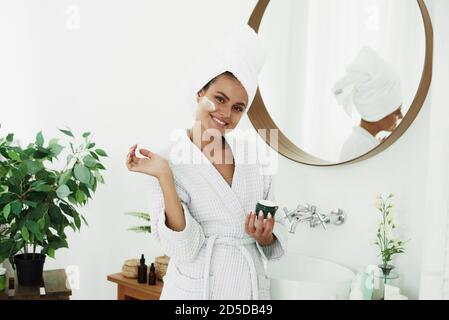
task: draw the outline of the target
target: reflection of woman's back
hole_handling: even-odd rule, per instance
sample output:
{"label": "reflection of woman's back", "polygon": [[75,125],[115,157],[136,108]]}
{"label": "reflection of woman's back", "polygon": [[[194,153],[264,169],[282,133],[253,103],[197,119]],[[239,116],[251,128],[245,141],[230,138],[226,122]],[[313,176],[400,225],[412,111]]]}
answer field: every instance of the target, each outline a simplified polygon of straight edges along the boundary
{"label": "reflection of woman's back", "polygon": [[367,153],[376,147],[382,142],[375,137],[382,131],[392,132],[396,129],[398,121],[402,118],[402,97],[399,77],[397,76],[392,67],[373,50],[368,47],[363,47],[354,61],[347,67],[345,76],[337,82],[333,89],[335,95],[338,101],[344,108],[347,114],[351,116],[353,106],[357,110],[361,117],[361,121],[359,125],[354,127],[352,132],[342,147],[340,157],[341,162],[348,161],[359,157]]}

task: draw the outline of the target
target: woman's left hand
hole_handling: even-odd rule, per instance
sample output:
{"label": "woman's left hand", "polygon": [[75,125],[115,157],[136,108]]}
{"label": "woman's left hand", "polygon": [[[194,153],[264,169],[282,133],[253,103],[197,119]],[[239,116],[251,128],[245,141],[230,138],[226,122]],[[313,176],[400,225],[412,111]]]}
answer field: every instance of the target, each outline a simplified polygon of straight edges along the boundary
{"label": "woman's left hand", "polygon": [[247,215],[245,222],[245,229],[246,233],[255,238],[261,246],[267,246],[273,243],[276,239],[273,233],[273,229],[275,221],[271,214],[265,220],[262,210],[256,220],[256,214],[253,212]]}

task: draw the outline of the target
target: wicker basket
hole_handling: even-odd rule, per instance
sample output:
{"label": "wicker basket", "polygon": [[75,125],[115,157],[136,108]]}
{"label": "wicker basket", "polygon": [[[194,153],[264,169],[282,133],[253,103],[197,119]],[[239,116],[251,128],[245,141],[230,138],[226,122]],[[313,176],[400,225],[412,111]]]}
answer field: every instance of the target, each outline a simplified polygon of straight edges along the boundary
{"label": "wicker basket", "polygon": [[165,276],[170,258],[166,255],[162,256],[156,257],[156,277],[161,281],[163,281],[163,277]]}
{"label": "wicker basket", "polygon": [[121,274],[125,277],[128,278],[133,279],[137,279],[138,275],[138,267],[140,263],[140,260],[138,259],[129,259],[131,260],[126,260],[123,265]]}

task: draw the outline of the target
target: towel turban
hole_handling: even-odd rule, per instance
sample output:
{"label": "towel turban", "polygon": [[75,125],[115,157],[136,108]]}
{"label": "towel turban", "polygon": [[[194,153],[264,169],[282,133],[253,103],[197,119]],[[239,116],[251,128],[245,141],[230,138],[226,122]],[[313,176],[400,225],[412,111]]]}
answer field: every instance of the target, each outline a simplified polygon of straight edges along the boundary
{"label": "towel turban", "polygon": [[196,94],[209,82],[216,77],[227,71],[232,73],[240,82],[247,92],[248,98],[248,106],[246,110],[251,106],[258,88],[258,77],[265,61],[266,53],[262,41],[254,30],[246,24],[242,25],[238,24],[223,38],[204,50],[198,60],[194,63],[192,73],[189,77],[189,96],[196,99]]}
{"label": "towel turban", "polygon": [[372,122],[376,122],[386,117],[398,109],[402,103],[402,98],[400,80],[393,68],[372,49],[368,47],[363,47],[354,61],[347,67],[345,76],[334,85],[333,92],[339,104],[343,105],[344,109],[350,117],[353,106],[357,110],[365,121]]}

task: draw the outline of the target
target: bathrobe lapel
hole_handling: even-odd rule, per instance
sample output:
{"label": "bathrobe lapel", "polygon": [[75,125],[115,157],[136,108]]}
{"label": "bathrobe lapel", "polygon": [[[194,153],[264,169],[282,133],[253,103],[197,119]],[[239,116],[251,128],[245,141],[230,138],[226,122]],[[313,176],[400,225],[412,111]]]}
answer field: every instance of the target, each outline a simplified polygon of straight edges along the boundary
{"label": "bathrobe lapel", "polygon": [[235,169],[232,182],[232,186],[230,186],[219,172],[206,156],[202,152],[189,138],[186,134],[183,138],[185,143],[189,144],[189,150],[191,150],[192,155],[191,159],[201,159],[201,164],[196,164],[199,173],[210,186],[210,190],[214,192],[231,214],[238,216],[245,212],[241,203],[241,199],[237,196],[238,192],[241,192],[242,183],[244,183],[242,168],[239,161],[237,161],[237,156],[233,148],[232,138],[228,137],[224,137],[232,149],[235,161]]}

